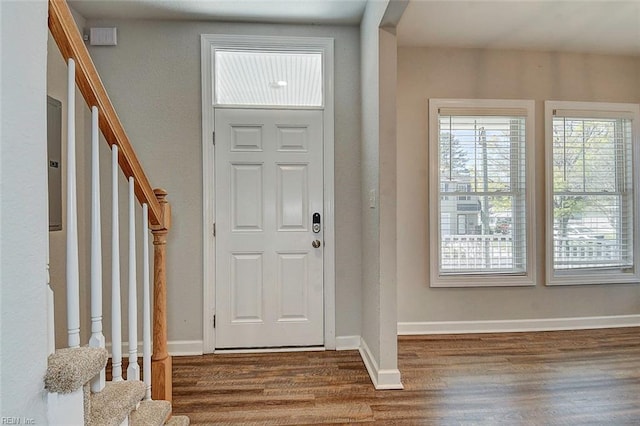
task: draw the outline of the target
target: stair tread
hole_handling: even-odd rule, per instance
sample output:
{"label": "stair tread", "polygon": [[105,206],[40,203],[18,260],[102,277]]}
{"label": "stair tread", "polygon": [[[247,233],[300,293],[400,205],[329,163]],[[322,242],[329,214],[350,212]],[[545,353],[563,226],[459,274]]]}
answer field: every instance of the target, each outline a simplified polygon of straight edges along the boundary
{"label": "stair tread", "polygon": [[71,393],[81,388],[84,384],[88,382],[106,366],[108,356],[108,352],[102,348],[81,347],[77,348],[66,348],[58,350],[48,358],[48,366],[44,381],[46,390],[53,393]]}
{"label": "stair tread", "polygon": [[145,386],[143,382],[139,381],[121,381],[117,382],[108,382],[102,392],[91,394],[91,401],[89,418],[87,424],[90,426],[119,426],[143,398],[145,394]]}
{"label": "stair tread", "polygon": [[189,426],[190,422],[190,419],[186,416],[172,416],[165,424],[165,425],[170,426]]}
{"label": "stair tread", "polygon": [[171,413],[171,405],[168,401],[160,400],[148,400],[146,401],[142,401],[139,407],[131,413],[129,420],[129,426],[163,426]]}

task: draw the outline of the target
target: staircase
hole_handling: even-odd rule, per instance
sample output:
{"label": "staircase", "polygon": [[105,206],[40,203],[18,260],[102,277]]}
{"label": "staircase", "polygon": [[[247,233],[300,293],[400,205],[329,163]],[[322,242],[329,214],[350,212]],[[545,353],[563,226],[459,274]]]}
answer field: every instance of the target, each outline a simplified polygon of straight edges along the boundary
{"label": "staircase", "polygon": [[[44,382],[48,395],[49,424],[104,426],[115,425],[189,425],[189,419],[184,416],[171,416],[172,380],[171,358],[167,351],[166,312],[166,239],[170,226],[171,211],[166,191],[152,188],[99,77],[65,0],[49,0],[49,29],[68,65],[67,120],[67,194],[66,217],[67,239],[66,249],[67,323],[68,347],[56,351],[49,356],[47,373]],[[87,346],[81,346],[80,325],[78,218],[76,180],[75,94],[76,83],[92,112],[91,209],[91,335]],[[102,297],[103,293],[100,188],[99,131],[111,148],[112,203],[111,254],[111,317],[112,381],[106,381],[106,366],[109,354],[105,348],[105,337],[102,331]],[[119,194],[118,181],[121,172],[128,180],[129,253],[128,296],[128,364],[124,381],[122,368],[122,330],[119,223]],[[142,286],[142,372],[138,362],[138,290]],[[150,231],[153,235],[153,310],[151,304],[149,238]],[[138,239],[142,240],[142,282],[138,282],[136,246],[140,245]],[[140,235],[136,235],[136,216],[141,216]],[[153,323],[153,358],[151,335]]]}
{"label": "staircase", "polygon": [[[52,424],[68,425],[75,424],[93,426],[116,426],[120,425],[139,426],[158,426],[162,425],[189,426],[189,419],[185,416],[170,417],[171,405],[168,401],[156,401],[145,399],[146,387],[144,382],[137,380],[108,382],[100,392],[91,392],[91,381],[103,371],[106,365],[108,354],[106,350],[101,348],[82,347],[61,349],[49,357],[49,364],[45,381],[45,388],[49,393],[49,419]],[[82,401],[81,412],[73,407],[74,400]]]}

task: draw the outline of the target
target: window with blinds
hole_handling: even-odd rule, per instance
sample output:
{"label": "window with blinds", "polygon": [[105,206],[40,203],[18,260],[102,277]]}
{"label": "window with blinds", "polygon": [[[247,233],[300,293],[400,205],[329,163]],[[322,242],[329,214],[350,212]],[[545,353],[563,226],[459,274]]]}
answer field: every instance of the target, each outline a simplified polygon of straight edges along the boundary
{"label": "window with blinds", "polygon": [[632,111],[621,109],[625,105],[579,104],[586,109],[577,109],[573,103],[547,102],[551,134],[547,138],[548,149],[547,172],[551,187],[548,197],[549,227],[550,258],[555,277],[576,274],[622,274],[633,275],[636,256],[634,193],[634,115]]}
{"label": "window with blinds", "polygon": [[[432,205],[437,205],[437,217],[431,221],[432,235],[438,235],[437,244],[432,243],[433,252],[438,253],[436,269],[438,276],[431,279],[444,285],[467,286],[461,282],[454,282],[463,276],[474,275],[473,285],[519,285],[518,277],[525,277],[529,282],[532,275],[528,273],[530,242],[530,180],[527,163],[532,161],[533,101],[431,100],[432,128],[430,145]],[[503,284],[497,278],[501,276],[505,278]]]}

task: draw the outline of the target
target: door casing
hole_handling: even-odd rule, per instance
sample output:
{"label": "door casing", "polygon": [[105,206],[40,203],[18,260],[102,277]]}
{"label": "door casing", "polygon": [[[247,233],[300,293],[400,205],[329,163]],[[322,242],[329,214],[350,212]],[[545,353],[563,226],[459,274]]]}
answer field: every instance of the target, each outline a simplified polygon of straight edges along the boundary
{"label": "door casing", "polygon": [[[323,106],[318,108],[296,107],[292,109],[324,109],[323,120],[323,198],[324,210],[323,214],[324,228],[324,349],[335,349],[335,259],[334,142],[334,38],[263,36],[229,35],[217,35],[203,34],[201,38],[202,117],[203,181],[203,353],[212,353],[216,350],[214,320],[215,314],[215,238],[213,234],[215,221],[215,182],[214,113],[216,108],[225,108],[213,104],[213,89],[214,53],[216,49],[230,49],[273,50],[299,52],[318,52],[323,54]],[[281,106],[266,107],[251,105],[246,108],[262,108],[285,109]]]}

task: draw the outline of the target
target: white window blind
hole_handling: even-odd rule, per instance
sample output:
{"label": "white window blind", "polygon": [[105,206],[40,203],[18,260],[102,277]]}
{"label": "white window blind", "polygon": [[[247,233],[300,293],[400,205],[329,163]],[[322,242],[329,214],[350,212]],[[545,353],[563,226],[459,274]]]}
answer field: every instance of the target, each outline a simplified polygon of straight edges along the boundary
{"label": "white window blind", "polygon": [[527,266],[526,148],[526,109],[512,108],[439,108],[438,113],[438,189],[440,218],[449,217],[457,218],[457,227],[441,220],[438,227],[440,237],[439,258],[440,275],[467,274],[525,274]]}
{"label": "white window blind", "polygon": [[552,122],[553,139],[552,144],[553,191],[552,208],[553,240],[553,268],[557,271],[568,271],[602,269],[624,269],[633,267],[634,251],[633,160],[633,142],[632,121],[628,113],[611,111],[554,110]]}

